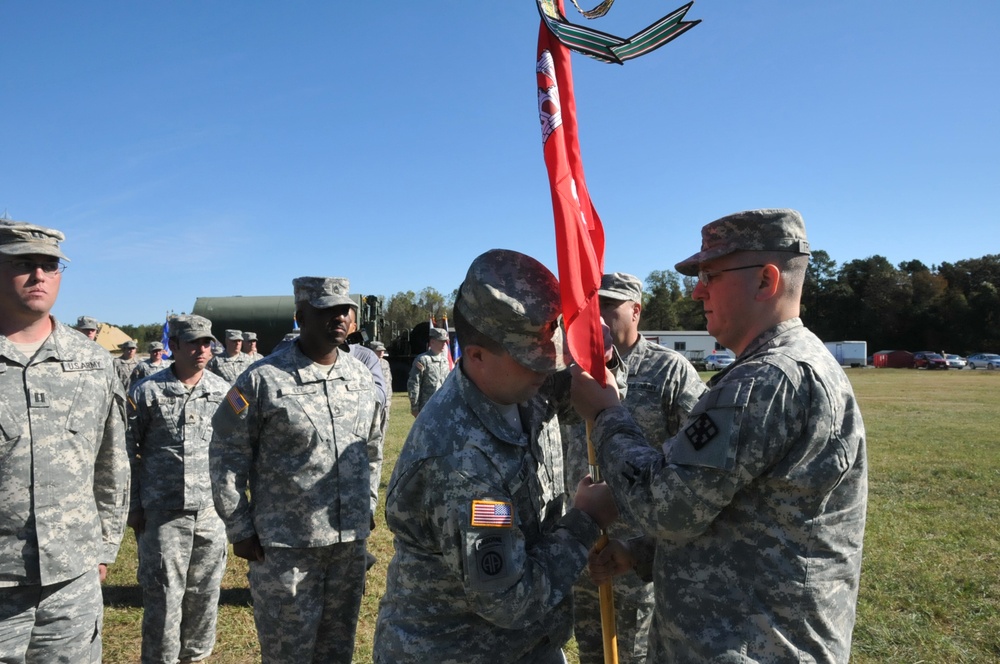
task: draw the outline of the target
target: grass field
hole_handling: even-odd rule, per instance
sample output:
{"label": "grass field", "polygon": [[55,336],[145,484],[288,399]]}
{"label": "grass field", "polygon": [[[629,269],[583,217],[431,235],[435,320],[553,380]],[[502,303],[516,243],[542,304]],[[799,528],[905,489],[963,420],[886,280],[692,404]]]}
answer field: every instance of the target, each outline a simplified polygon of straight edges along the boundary
{"label": "grass field", "polygon": [[[865,664],[1000,662],[1000,444],[1000,372],[870,369],[848,371],[863,409],[868,435],[870,490],[864,560],[852,661]],[[140,653],[141,593],[136,583],[135,541],[130,531],[105,586],[105,662],[113,663],[138,662]],[[223,588],[216,653],[207,661],[220,664],[260,661],[243,561],[231,557]],[[386,568],[392,553],[391,537],[382,523],[368,542],[379,561],[370,573],[359,623],[355,662],[371,662],[371,647],[379,598],[384,591]],[[396,393],[385,451],[383,490],[411,421],[405,395]],[[567,649],[570,662],[577,662],[572,642]]]}

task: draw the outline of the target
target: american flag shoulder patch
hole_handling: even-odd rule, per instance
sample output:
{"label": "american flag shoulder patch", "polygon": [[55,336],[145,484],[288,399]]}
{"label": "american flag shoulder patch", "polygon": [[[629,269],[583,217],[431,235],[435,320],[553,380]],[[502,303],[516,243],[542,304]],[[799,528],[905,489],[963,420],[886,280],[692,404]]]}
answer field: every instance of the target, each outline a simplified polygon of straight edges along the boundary
{"label": "american flag shoulder patch", "polygon": [[241,414],[249,405],[249,403],[239,390],[234,386],[228,392],[226,399],[236,415]]}
{"label": "american flag shoulder patch", "polygon": [[501,501],[481,500],[473,500],[472,505],[471,527],[511,527],[513,524],[513,512],[511,503]]}

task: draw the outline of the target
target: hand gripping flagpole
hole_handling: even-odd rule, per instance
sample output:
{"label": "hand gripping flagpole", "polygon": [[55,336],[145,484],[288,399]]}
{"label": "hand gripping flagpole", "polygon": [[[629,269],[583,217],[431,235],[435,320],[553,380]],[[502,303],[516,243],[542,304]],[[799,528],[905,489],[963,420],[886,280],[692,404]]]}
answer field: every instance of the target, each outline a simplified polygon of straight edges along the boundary
{"label": "hand gripping flagpole", "polygon": [[[618,664],[617,632],[615,618],[615,610],[613,588],[613,581],[609,579],[598,586],[601,615],[602,637],[605,664]],[[600,472],[597,461],[596,450],[591,439],[591,422],[586,422],[586,430],[589,470],[594,483],[601,481]],[[593,549],[597,552],[601,552],[610,541],[606,529],[601,529],[601,534]]]}

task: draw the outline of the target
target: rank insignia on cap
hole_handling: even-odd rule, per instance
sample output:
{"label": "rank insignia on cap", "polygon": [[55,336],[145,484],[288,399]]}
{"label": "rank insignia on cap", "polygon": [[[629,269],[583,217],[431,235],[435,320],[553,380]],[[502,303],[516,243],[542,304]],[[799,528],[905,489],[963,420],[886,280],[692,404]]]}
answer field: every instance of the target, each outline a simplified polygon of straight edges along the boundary
{"label": "rank insignia on cap", "polygon": [[498,501],[480,500],[473,500],[472,505],[471,527],[511,527],[513,524],[512,507],[511,503]]}
{"label": "rank insignia on cap", "polygon": [[239,415],[248,407],[249,403],[236,387],[231,388],[226,397],[227,401],[234,411],[235,414]]}
{"label": "rank insignia on cap", "polygon": [[698,418],[685,429],[685,433],[695,450],[700,450],[714,438],[719,432],[718,428],[707,412],[703,412]]}

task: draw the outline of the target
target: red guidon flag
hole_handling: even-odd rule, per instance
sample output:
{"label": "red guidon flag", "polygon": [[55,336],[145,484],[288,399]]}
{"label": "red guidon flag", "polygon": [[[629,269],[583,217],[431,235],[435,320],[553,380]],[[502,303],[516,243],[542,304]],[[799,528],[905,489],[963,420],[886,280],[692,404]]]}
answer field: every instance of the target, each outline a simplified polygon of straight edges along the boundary
{"label": "red guidon flag", "polygon": [[549,177],[554,216],[561,301],[569,348],[577,364],[604,385],[604,350],[597,293],[600,286],[604,257],[604,235],[602,223],[590,199],[585,181],[579,147],[569,50],[558,41],[542,20],[539,32],[537,65],[538,101],[545,161]]}

